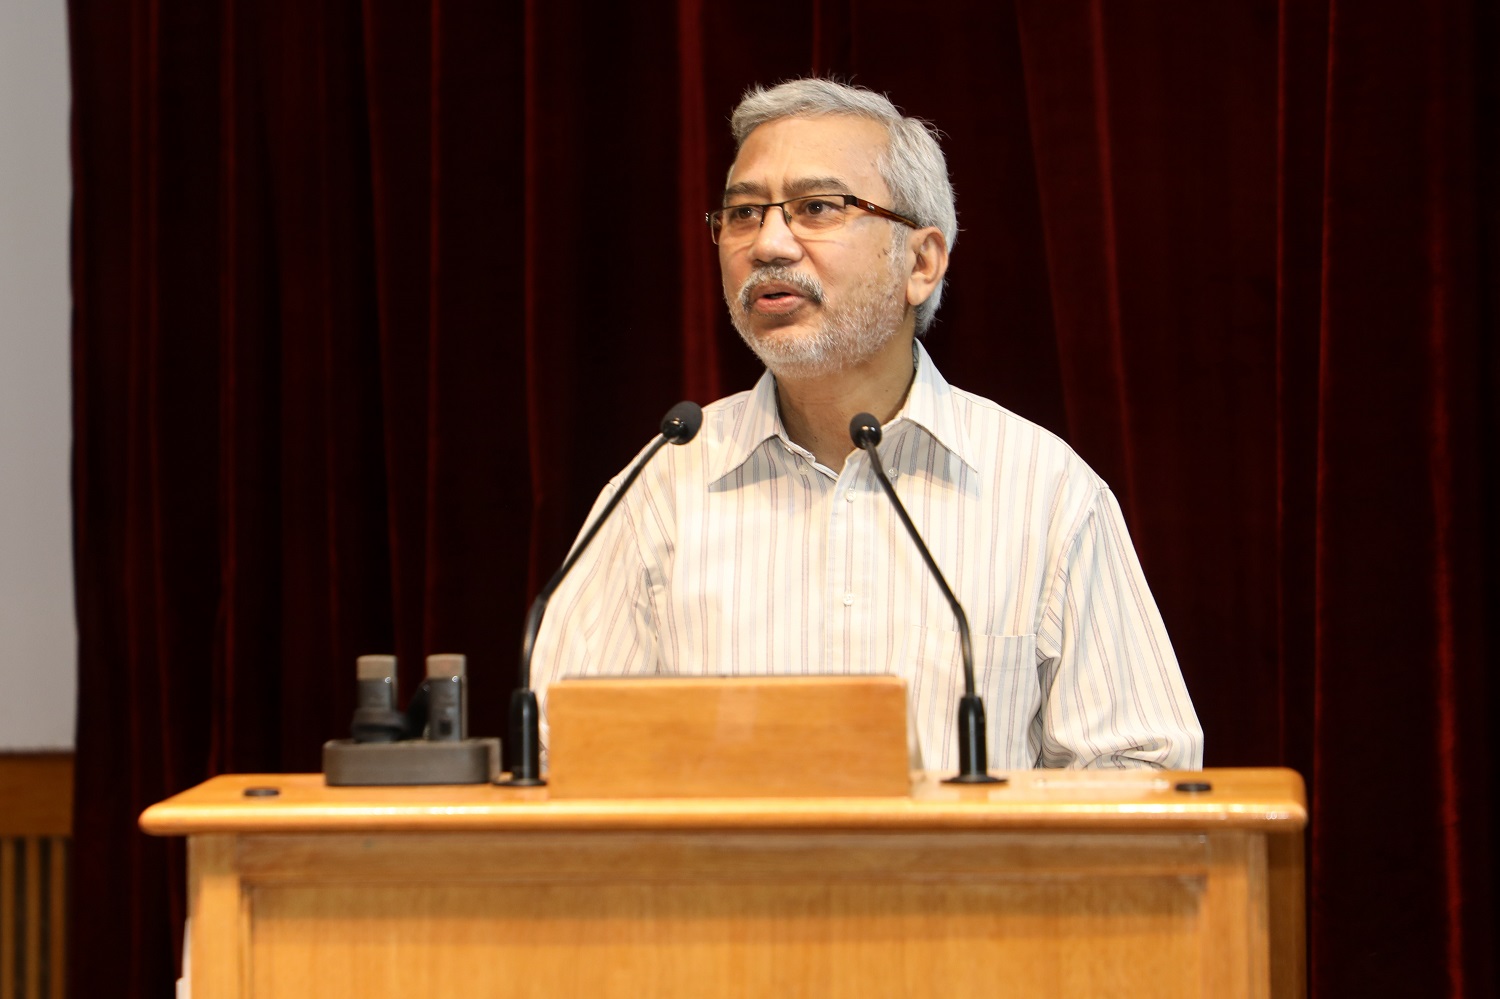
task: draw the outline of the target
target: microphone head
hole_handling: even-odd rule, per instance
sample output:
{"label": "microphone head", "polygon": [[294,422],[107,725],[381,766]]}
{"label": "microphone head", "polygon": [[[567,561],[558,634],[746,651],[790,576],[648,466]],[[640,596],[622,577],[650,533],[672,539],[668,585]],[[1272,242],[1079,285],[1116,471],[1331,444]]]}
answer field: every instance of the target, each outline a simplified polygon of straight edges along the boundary
{"label": "microphone head", "polygon": [[880,423],[870,413],[859,413],[850,422],[850,437],[855,446],[862,450],[870,446],[879,444],[882,438],[882,431]]}
{"label": "microphone head", "polygon": [[662,434],[670,443],[678,445],[687,443],[693,439],[701,427],[703,415],[701,407],[693,401],[684,400],[672,407],[663,419],[660,430]]}

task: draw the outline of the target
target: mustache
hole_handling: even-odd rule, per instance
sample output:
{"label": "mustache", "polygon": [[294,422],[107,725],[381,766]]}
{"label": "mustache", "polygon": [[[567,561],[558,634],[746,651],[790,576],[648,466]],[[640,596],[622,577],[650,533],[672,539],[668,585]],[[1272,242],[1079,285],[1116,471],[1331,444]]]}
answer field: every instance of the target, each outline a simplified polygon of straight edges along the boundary
{"label": "mustache", "polygon": [[750,275],[740,289],[737,298],[740,308],[748,313],[764,286],[774,283],[791,287],[814,304],[822,304],[824,293],[821,283],[815,277],[784,267],[772,265],[763,268]]}

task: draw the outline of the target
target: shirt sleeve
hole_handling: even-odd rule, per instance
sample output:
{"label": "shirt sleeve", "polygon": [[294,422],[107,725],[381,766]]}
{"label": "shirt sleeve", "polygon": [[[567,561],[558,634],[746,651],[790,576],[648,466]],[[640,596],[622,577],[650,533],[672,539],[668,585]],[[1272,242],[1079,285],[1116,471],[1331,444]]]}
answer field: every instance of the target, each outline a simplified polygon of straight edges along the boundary
{"label": "shirt sleeve", "polygon": [[1202,765],[1203,735],[1157,606],[1148,589],[1113,492],[1100,485],[1057,566],[1037,635],[1043,697],[1040,766],[1059,767],[1200,769]]}
{"label": "shirt sleeve", "polygon": [[[548,738],[546,700],[548,684],[569,676],[608,675],[654,672],[658,659],[647,569],[641,556],[631,510],[624,503],[615,510],[550,599],[532,655],[531,684],[538,695],[541,712],[541,732],[544,754]],[[616,485],[612,482],[600,495],[585,522],[585,530],[613,495]]]}

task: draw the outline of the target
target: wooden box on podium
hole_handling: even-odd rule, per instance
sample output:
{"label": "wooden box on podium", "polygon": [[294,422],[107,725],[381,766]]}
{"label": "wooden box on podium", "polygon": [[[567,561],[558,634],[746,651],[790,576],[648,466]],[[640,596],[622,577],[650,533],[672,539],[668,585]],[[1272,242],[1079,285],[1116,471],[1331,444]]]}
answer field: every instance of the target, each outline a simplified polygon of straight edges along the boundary
{"label": "wooden box on podium", "polygon": [[[189,836],[192,997],[599,996],[1135,996],[1287,997],[1303,995],[1302,844],[1305,809],[1301,780],[1287,769],[1245,769],[1194,773],[1021,771],[999,786],[956,787],[919,773],[898,793],[763,797],[570,796],[567,788],[510,789],[492,786],[329,788],[320,775],[224,775],[148,809],[141,823],[152,834]],[[1183,782],[1207,783],[1211,791],[1177,790]]]}

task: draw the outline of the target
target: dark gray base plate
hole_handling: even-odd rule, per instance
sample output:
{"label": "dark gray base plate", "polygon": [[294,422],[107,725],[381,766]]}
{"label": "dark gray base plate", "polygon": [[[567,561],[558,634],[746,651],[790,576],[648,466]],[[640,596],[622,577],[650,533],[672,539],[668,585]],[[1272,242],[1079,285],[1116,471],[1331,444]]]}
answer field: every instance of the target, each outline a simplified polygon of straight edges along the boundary
{"label": "dark gray base plate", "polygon": [[330,786],[384,786],[488,783],[499,772],[500,740],[496,738],[444,742],[413,740],[390,743],[356,743],[351,740],[334,740],[324,743],[323,766],[326,784]]}

